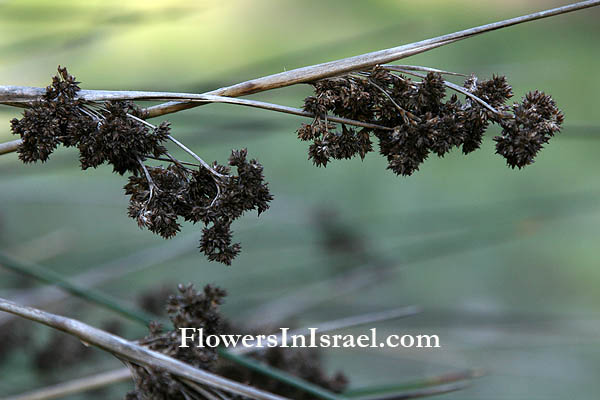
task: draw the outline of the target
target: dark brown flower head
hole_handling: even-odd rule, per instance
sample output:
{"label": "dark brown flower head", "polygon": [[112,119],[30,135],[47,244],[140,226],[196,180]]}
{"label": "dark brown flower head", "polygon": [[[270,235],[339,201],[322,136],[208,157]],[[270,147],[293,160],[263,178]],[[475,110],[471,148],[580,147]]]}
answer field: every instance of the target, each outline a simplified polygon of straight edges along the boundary
{"label": "dark brown flower head", "polygon": [[178,204],[185,192],[187,183],[178,173],[176,167],[170,166],[166,168],[156,167],[146,167],[152,182],[149,183],[145,175],[129,176],[129,182],[125,187],[126,194],[131,196],[128,215],[136,220],[139,226],[145,228],[166,238],[171,238],[181,229],[177,221],[178,217]]}
{"label": "dark brown flower head", "polygon": [[205,228],[203,229],[199,249],[207,256],[210,261],[216,261],[227,265],[231,265],[232,260],[238,255],[241,250],[241,245],[238,243],[232,243],[232,232],[228,223],[219,221],[214,223],[211,227]]}
{"label": "dark brown flower head", "polygon": [[48,86],[42,100],[33,102],[29,108],[25,110],[21,119],[12,119],[11,124],[11,129],[14,134],[20,135],[23,142],[19,147],[17,151],[21,160],[26,163],[40,161],[45,162],[53,151],[61,144],[68,146],[74,145],[77,141],[73,136],[77,134],[87,134],[95,129],[94,121],[82,112],[83,102],[76,98],[79,88],[73,76],[69,75],[66,69],[59,67],[59,73],[53,79],[52,85]]}
{"label": "dark brown flower head", "polygon": [[98,129],[89,134],[79,137],[78,144],[82,169],[96,167],[106,162],[112,165],[114,172],[122,175],[128,172],[136,174],[140,171],[140,162],[145,160],[147,156],[159,157],[167,152],[164,144],[170,132],[170,126],[168,122],[164,122],[154,129],[133,118],[141,114],[141,110],[131,102],[106,102],[98,120]]}
{"label": "dark brown flower head", "polygon": [[514,104],[512,108],[514,118],[502,120],[500,124],[503,128],[502,135],[494,138],[496,142],[496,152],[506,158],[507,164],[512,168],[518,167],[519,169],[534,162],[534,158],[543,147],[561,128],[564,118],[563,114],[556,106],[552,98],[542,92],[535,91],[527,94],[521,103]]}
{"label": "dark brown flower head", "polygon": [[[238,243],[232,243],[231,223],[247,211],[256,210],[259,214],[267,210],[272,197],[264,180],[262,165],[255,160],[247,160],[247,149],[238,151],[233,150],[227,167],[214,163],[211,171],[204,167],[194,170],[174,164],[166,168],[146,166],[150,179],[144,174],[131,176],[125,188],[126,194],[130,196],[129,216],[137,221],[139,226],[150,230],[166,238],[174,236],[179,230],[178,217],[195,223],[200,222],[205,225],[200,242],[200,250],[212,261],[217,261],[229,265],[242,249]],[[231,166],[235,168],[237,175],[232,174]]]}
{"label": "dark brown flower head", "polygon": [[[460,147],[465,155],[481,147],[483,136],[490,123],[501,124],[505,130],[505,139],[499,140],[498,152],[504,155],[512,166],[528,164],[551,135],[543,134],[534,139],[521,137],[517,139],[515,134],[508,134],[511,129],[508,114],[514,114],[513,121],[536,120],[530,113],[524,118],[524,110],[506,107],[505,103],[512,95],[512,89],[503,76],[494,76],[489,80],[480,81],[473,75],[465,81],[464,88],[469,94],[462,103],[455,94],[446,100],[446,87],[452,87],[439,73],[429,72],[416,81],[381,67],[370,70],[322,80],[314,83],[315,95],[305,99],[304,110],[315,114],[313,124],[303,124],[297,132],[300,140],[311,141],[308,151],[309,157],[316,166],[326,166],[331,159],[345,159],[357,154],[364,158],[365,154],[373,150],[369,137],[373,133],[379,140],[379,151],[388,161],[388,168],[400,175],[412,175],[431,152],[442,157],[454,148]],[[555,126],[560,125],[558,117],[554,118],[549,116],[554,111],[547,100],[531,95],[523,107],[530,110],[532,106],[548,110],[545,115],[540,114],[538,120],[543,121],[536,125],[536,131],[556,132]],[[341,133],[336,132],[335,125],[327,122],[327,113],[362,122],[372,123],[389,128],[375,130],[363,128],[358,135],[352,130],[342,126]],[[523,125],[522,121],[511,125]]]}

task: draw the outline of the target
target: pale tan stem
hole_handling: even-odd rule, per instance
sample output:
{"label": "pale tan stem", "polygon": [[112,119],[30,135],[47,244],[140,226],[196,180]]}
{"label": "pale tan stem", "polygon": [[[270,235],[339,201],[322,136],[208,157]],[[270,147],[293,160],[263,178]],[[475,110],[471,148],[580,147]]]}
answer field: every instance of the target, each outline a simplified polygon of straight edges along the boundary
{"label": "pale tan stem", "polygon": [[145,365],[164,370],[180,378],[251,398],[266,400],[282,400],[286,398],[242,384],[196,368],[158,352],[146,348],[117,336],[93,327],[82,322],[33,308],[22,306],[4,299],[0,298],[0,310],[12,313],[62,331],[77,337],[85,343],[95,346],[120,358],[139,365]]}

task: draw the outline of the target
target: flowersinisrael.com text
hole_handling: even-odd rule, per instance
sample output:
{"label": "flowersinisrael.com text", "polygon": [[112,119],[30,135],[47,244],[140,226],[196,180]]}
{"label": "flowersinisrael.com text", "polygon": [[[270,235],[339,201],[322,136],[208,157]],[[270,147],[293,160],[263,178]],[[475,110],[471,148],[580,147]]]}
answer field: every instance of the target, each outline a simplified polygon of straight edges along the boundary
{"label": "flowersinisrael.com text", "polygon": [[410,348],[441,348],[440,340],[437,335],[427,335],[391,334],[378,339],[376,328],[371,328],[368,334],[355,335],[345,334],[333,334],[319,333],[317,328],[308,328],[306,333],[298,334],[291,334],[289,328],[281,328],[280,333],[267,335],[243,335],[237,334],[205,335],[202,328],[180,328],[180,347],[226,347],[231,348],[241,346],[249,348],[291,347],[296,348],[313,348],[317,347],[334,348],[352,348],[356,347],[363,348],[373,347]]}

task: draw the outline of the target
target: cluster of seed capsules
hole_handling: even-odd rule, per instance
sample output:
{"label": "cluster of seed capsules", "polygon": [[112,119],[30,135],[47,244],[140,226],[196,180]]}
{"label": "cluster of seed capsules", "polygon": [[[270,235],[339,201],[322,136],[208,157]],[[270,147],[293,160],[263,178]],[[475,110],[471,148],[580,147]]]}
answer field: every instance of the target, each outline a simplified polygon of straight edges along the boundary
{"label": "cluster of seed capsules", "polygon": [[[467,154],[479,148],[484,134],[490,123],[496,123],[502,127],[502,134],[494,138],[496,142],[496,152],[506,158],[508,166],[521,168],[533,162],[537,153],[561,127],[563,116],[550,96],[537,91],[528,93],[521,102],[509,106],[505,103],[512,95],[512,89],[503,76],[495,76],[491,79],[479,81],[475,76],[469,77],[459,91],[467,95],[463,101],[455,94],[446,99],[446,90],[450,85],[439,72],[430,72],[417,81],[379,66],[371,70],[317,81],[313,85],[316,94],[305,99],[304,110],[316,115],[311,124],[304,124],[296,131],[301,140],[312,142],[308,150],[309,158],[318,166],[326,166],[331,159],[348,159],[357,155],[362,158],[373,150],[372,137],[377,137],[380,153],[387,158],[388,168],[399,175],[412,175],[432,152],[441,158],[454,147],[461,147],[463,153]],[[365,127],[359,128],[342,125],[340,129],[326,117],[331,114],[356,121],[376,124],[381,128]]]}
{"label": "cluster of seed capsules", "polygon": [[[155,126],[143,121],[143,111],[131,102],[117,101],[102,103],[91,103],[78,98],[79,82],[64,68],[60,68],[42,99],[33,103],[25,110],[22,118],[11,120],[12,131],[23,139],[18,151],[19,157],[25,163],[40,161],[44,163],[59,145],[79,148],[81,169],[95,168],[105,163],[111,165],[115,173],[130,176],[125,188],[126,194],[130,196],[129,216],[137,221],[140,226],[167,238],[173,237],[180,229],[179,219],[204,224],[199,248],[209,259],[229,265],[240,251],[240,244],[232,242],[231,223],[246,211],[257,210],[259,214],[267,209],[272,198],[264,178],[262,165],[253,159],[247,160],[247,150],[233,150],[227,166],[218,164],[190,166],[173,158],[168,152],[165,143],[170,137],[170,126],[167,121]],[[149,159],[167,161],[168,167],[146,165]]]}

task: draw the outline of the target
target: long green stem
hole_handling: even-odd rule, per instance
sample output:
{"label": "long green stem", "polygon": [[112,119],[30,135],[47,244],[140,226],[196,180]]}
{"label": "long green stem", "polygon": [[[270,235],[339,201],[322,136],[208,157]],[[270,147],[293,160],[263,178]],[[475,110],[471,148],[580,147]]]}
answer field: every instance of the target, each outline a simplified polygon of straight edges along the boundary
{"label": "long green stem", "polygon": [[28,276],[43,282],[53,284],[70,293],[78,297],[118,313],[127,318],[147,326],[152,320],[156,320],[156,317],[143,311],[134,309],[128,308],[111,298],[98,291],[88,288],[81,287],[70,282],[57,273],[41,266],[31,263],[25,263],[17,260],[0,251],[0,265],[17,273]]}

